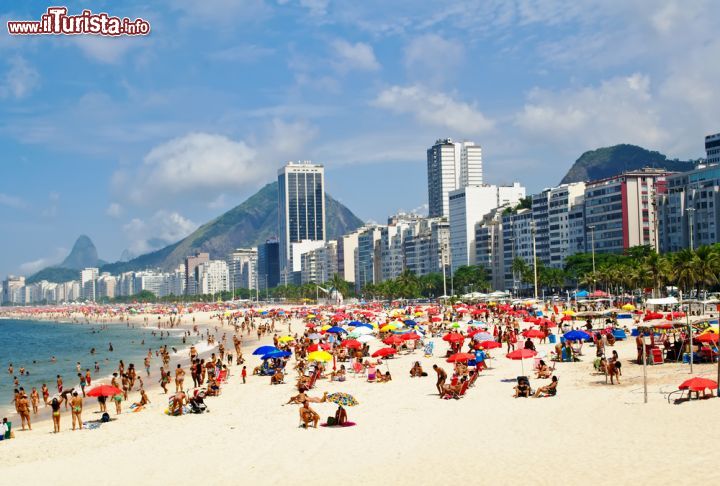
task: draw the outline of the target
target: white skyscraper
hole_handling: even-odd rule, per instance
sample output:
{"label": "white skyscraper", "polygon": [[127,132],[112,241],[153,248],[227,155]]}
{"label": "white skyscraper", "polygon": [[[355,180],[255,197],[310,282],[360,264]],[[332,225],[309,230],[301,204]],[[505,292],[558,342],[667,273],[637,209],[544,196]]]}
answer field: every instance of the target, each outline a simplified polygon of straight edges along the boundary
{"label": "white skyscraper", "polygon": [[429,217],[449,216],[449,205],[448,194],[452,191],[471,186],[478,186],[483,184],[482,158],[482,148],[472,142],[454,142],[450,139],[439,139],[427,152],[428,193]]}
{"label": "white skyscraper", "polygon": [[[324,242],[326,237],[325,214],[324,167],[320,165],[307,162],[290,162],[278,171],[278,184],[280,264],[280,275],[283,282],[291,281],[295,276],[291,274],[300,270],[300,262],[293,264],[293,258],[298,252],[293,250],[293,244],[302,244],[308,251],[319,247],[305,242]],[[299,281],[299,272],[296,277]]]}

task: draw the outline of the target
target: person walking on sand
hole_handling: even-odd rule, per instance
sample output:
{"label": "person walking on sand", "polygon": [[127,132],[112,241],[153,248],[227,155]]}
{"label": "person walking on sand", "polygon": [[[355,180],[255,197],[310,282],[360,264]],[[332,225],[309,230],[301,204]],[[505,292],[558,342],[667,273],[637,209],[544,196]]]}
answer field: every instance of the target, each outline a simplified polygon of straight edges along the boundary
{"label": "person walking on sand", "polygon": [[242,377],[243,384],[246,384],[247,371],[246,366],[243,366],[242,371],[241,373]]}
{"label": "person walking on sand", "polygon": [[437,374],[437,380],[436,387],[441,398],[443,395],[443,388],[445,383],[447,379],[447,374],[444,369],[435,364],[433,368]]}
{"label": "person walking on sand", "polygon": [[34,415],[38,413],[39,399],[39,395],[35,387],[32,388],[31,397],[31,402]]}
{"label": "person walking on sand", "polygon": [[43,398],[45,406],[47,407],[49,403],[49,391],[46,384],[44,382],[41,388],[41,391]]}
{"label": "person walking on sand", "polygon": [[169,393],[167,387],[170,380],[169,376],[169,372],[165,371],[164,367],[160,367],[160,384],[165,394]]}
{"label": "person walking on sand", "polygon": [[17,411],[21,417],[22,429],[24,432],[27,421],[27,426],[29,430],[32,430],[30,419],[30,407],[27,395],[24,393],[22,393],[19,398],[17,404]]}
{"label": "person walking on sand", "polygon": [[53,398],[50,404],[52,412],[52,417],[53,421],[54,429],[53,433],[60,433],[60,418],[61,410],[60,405],[61,407],[62,398],[58,399],[59,398]]}
{"label": "person walking on sand", "polygon": [[82,429],[82,421],[81,417],[83,404],[83,400],[76,391],[74,392],[70,401],[72,417],[72,430],[76,430],[76,420],[77,422],[78,429]]}
{"label": "person walking on sand", "polygon": [[185,372],[180,363],[179,365],[178,363],[175,373],[176,392],[182,391]]}

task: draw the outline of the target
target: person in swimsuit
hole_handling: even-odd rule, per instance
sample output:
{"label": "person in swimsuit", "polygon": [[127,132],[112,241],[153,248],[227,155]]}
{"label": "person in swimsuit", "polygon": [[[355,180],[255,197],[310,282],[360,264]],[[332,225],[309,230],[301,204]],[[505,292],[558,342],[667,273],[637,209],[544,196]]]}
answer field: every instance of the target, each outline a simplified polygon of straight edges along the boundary
{"label": "person in swimsuit", "polygon": [[59,401],[58,398],[54,398],[50,403],[51,408],[54,427],[53,433],[60,433],[60,406],[62,401],[61,397]]}
{"label": "person in swimsuit", "polygon": [[39,395],[35,387],[32,388],[31,397],[31,402],[34,415],[38,413],[39,399]]}
{"label": "person in swimsuit", "polygon": [[61,375],[57,375],[57,381],[56,379],[58,393],[62,393],[63,391],[63,381]]}
{"label": "person in swimsuit", "polygon": [[70,401],[72,417],[72,430],[76,430],[76,420],[77,422],[78,429],[82,429],[82,421],[81,416],[83,404],[83,399],[79,396],[77,392],[74,392]]}
{"label": "person in swimsuit", "polygon": [[46,384],[44,382],[41,388],[41,391],[45,406],[47,407],[49,403],[48,401],[49,397],[49,391]]}
{"label": "person in swimsuit", "polygon": [[436,387],[438,392],[441,399],[443,395],[443,388],[445,383],[447,379],[447,373],[442,368],[435,364],[433,368],[437,374],[437,380]]}
{"label": "person in swimsuit", "polygon": [[178,392],[182,391],[185,372],[180,364],[178,364],[175,373],[176,392]]}
{"label": "person in swimsuit", "polygon": [[311,408],[309,404],[310,402],[306,400],[299,409],[299,413],[302,423],[302,427],[307,428],[312,421],[314,428],[317,428],[320,417],[318,413]]}
{"label": "person in swimsuit", "polygon": [[167,386],[169,382],[169,372],[166,372],[162,366],[160,369],[160,376],[161,374],[160,382],[161,386],[164,391],[165,395],[166,394],[168,393]]}
{"label": "person in swimsuit", "polygon": [[116,408],[116,414],[118,415],[122,413],[122,406],[123,396],[122,392],[117,394],[113,396],[113,401],[115,402]]}
{"label": "person in swimsuit", "polygon": [[29,430],[32,430],[31,426],[30,417],[30,406],[29,401],[27,395],[23,392],[20,396],[17,402],[17,410],[21,418],[22,426],[22,430],[25,430],[26,422]]}

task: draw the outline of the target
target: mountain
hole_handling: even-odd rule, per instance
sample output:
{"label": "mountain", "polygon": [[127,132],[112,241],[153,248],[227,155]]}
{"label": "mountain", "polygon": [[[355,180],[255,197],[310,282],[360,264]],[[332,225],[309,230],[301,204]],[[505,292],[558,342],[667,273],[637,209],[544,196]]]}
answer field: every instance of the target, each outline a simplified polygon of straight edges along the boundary
{"label": "mountain", "polygon": [[[203,225],[190,235],[180,241],[153,252],[138,257],[125,262],[118,262],[104,266],[100,269],[115,274],[123,272],[157,267],[167,270],[175,268],[183,262],[185,257],[199,251],[209,252],[212,258],[223,258],[236,248],[257,246],[277,234],[278,218],[278,185],[276,181],[268,184],[244,202],[215,219]],[[328,239],[334,239],[361,226],[363,222],[347,208],[326,193],[326,230]]]}
{"label": "mountain", "polygon": [[602,148],[586,152],[578,158],[562,180],[560,184],[596,180],[616,175],[624,171],[640,169],[644,167],[662,168],[671,171],[686,171],[694,169],[694,162],[688,161],[670,160],[664,155],[656,151],[650,151],[641,147],[627,144],[621,144],[613,146]]}
{"label": "mountain", "polygon": [[79,270],[90,267],[95,267],[105,263],[99,260],[97,250],[95,246],[89,237],[85,235],[80,235],[76,241],[71,251],[71,252],[58,267]]}
{"label": "mountain", "polygon": [[28,283],[33,283],[45,280],[52,282],[60,283],[79,279],[80,270],[90,267],[99,267],[106,264],[106,262],[98,258],[97,250],[91,239],[87,235],[82,235],[77,238],[69,255],[60,264],[43,269],[29,277],[26,281]]}

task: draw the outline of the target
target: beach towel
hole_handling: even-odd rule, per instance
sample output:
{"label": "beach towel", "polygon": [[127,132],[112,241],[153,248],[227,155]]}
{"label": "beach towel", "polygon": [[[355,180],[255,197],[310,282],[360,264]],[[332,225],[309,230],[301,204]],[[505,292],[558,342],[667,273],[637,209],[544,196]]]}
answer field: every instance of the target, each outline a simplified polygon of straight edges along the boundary
{"label": "beach towel", "polygon": [[425,347],[424,354],[425,352],[425,357],[431,357],[433,354],[434,346],[434,342],[431,341],[426,344]]}
{"label": "beach towel", "polygon": [[326,423],[320,424],[321,427],[332,428],[340,428],[351,427],[356,425],[356,423],[352,422],[345,422],[344,424],[340,425],[329,425]]}

